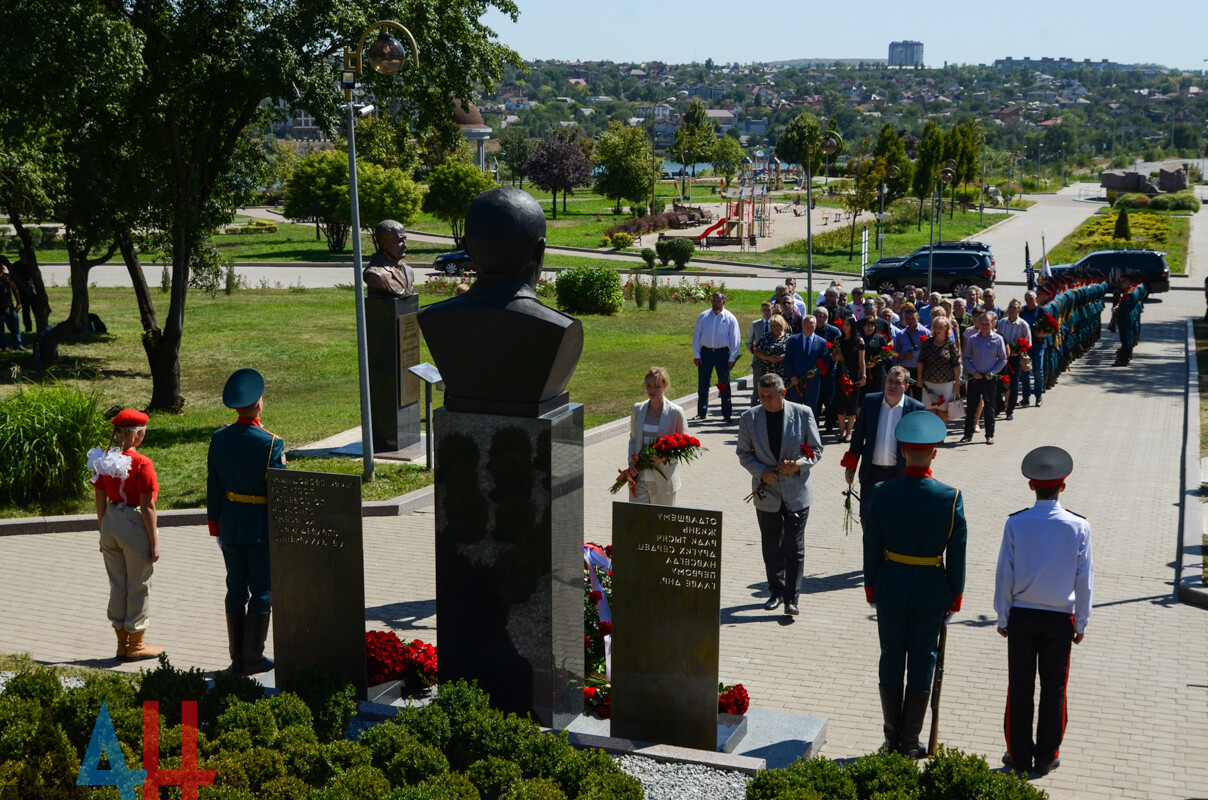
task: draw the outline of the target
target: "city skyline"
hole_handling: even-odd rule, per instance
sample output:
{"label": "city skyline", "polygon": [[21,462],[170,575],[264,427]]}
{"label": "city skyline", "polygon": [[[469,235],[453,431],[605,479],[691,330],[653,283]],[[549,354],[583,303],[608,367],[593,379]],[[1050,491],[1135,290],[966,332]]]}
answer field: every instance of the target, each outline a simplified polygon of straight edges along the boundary
{"label": "city skyline", "polygon": [[860,4],[858,23],[841,16],[839,6],[807,13],[791,0],[768,0],[757,7],[757,14],[742,13],[752,7],[719,0],[701,0],[689,7],[625,0],[604,4],[570,4],[548,0],[519,0],[520,16],[517,23],[492,10],[482,20],[526,60],[605,60],[628,62],[702,63],[711,57],[717,64],[774,62],[813,58],[886,59],[890,41],[915,40],[924,43],[927,67],[941,67],[946,63],[991,66],[996,59],[1057,57],[1153,64],[1197,73],[1208,66],[1201,26],[1189,23],[1206,18],[1201,0],[1175,0],[1162,6],[1162,19],[1142,28],[1121,23],[1121,15],[1135,15],[1135,9],[1117,1],[1099,5],[1092,17],[1082,7],[1029,0],[1018,1],[1008,10],[942,1],[930,4],[931,14],[903,14],[901,4],[873,0]]}

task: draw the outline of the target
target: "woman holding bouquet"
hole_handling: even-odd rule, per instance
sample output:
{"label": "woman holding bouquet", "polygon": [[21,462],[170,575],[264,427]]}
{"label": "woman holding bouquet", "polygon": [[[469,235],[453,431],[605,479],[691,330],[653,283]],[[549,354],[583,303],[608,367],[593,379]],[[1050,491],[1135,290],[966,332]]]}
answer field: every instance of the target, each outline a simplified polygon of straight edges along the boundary
{"label": "woman holding bouquet", "polygon": [[675,506],[676,494],[681,484],[676,462],[653,456],[654,468],[638,470],[637,463],[639,455],[645,448],[664,436],[683,433],[685,429],[685,416],[681,408],[665,398],[669,385],[669,375],[663,367],[652,367],[645,376],[645,384],[648,400],[635,404],[631,413],[628,453],[629,459],[628,472],[632,480],[631,502],[671,506]]}
{"label": "woman holding bouquet", "polygon": [[961,356],[951,333],[951,324],[946,315],[933,314],[932,335],[921,347],[917,367],[917,381],[922,388],[923,402],[927,410],[937,415],[944,421],[948,420],[947,403],[955,398],[961,371]]}

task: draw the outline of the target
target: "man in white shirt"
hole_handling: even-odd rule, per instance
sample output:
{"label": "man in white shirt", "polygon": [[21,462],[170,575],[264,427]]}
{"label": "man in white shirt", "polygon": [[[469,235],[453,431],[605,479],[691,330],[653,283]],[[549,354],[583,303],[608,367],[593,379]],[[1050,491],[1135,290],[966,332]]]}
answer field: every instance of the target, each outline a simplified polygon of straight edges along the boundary
{"label": "man in white shirt", "polygon": [[[998,634],[1007,638],[1009,683],[1005,727],[1008,751],[1003,763],[1016,771],[1044,775],[1059,766],[1058,750],[1063,738],[1066,716],[1066,693],[1071,645],[1082,643],[1092,608],[1093,570],[1089,521],[1061,507],[1058,497],[1073,466],[1072,457],[1059,447],[1047,446],[1033,450],[1023,459],[1022,470],[1037,498],[1034,507],[1011,514],[1006,523],[998,560],[994,601]],[[1035,741],[1032,735],[1034,685],[1038,671],[1041,685]]]}
{"label": "man in white shirt", "polygon": [[716,370],[718,382],[725,387],[720,393],[722,412],[726,424],[731,423],[732,399],[729,389],[730,371],[738,359],[742,340],[739,331],[739,324],[735,316],[725,308],[726,296],[718,291],[711,297],[711,308],[699,314],[695,327],[692,344],[695,365],[698,369],[698,414],[692,419],[701,421],[706,417],[712,374]]}
{"label": "man in white shirt", "polygon": [[923,403],[905,395],[910,373],[903,367],[892,367],[887,375],[884,393],[869,393],[863,401],[861,414],[857,417],[849,449],[841,461],[847,483],[852,484],[858,473],[860,484],[860,514],[862,520],[872,497],[873,485],[904,476],[905,462],[899,458],[895,429],[904,414],[925,410]]}

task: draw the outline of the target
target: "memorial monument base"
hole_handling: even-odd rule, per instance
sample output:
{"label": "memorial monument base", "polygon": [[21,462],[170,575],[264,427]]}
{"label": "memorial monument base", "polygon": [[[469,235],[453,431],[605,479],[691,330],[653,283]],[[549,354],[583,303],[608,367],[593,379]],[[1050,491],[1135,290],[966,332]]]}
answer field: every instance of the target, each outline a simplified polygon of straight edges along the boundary
{"label": "memorial monument base", "polygon": [[437,628],[440,648],[439,680],[472,679],[491,695],[492,704],[502,710],[531,715],[545,727],[565,727],[582,711],[583,639],[583,407],[572,403],[539,417],[520,417],[437,410],[433,415],[435,462]]}
{"label": "memorial monument base", "polygon": [[420,442],[421,396],[419,379],[408,370],[419,363],[418,298],[413,295],[405,298],[371,295],[365,298],[365,306],[373,444],[375,453],[404,450]]}

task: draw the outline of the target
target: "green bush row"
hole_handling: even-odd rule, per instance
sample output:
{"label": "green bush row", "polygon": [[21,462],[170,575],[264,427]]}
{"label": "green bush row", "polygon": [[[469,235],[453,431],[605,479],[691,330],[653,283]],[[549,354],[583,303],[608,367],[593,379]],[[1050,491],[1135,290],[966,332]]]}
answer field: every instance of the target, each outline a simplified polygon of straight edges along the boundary
{"label": "green bush row", "polygon": [[555,283],[555,292],[559,308],[569,313],[584,314],[614,314],[624,306],[624,297],[620,275],[614,269],[594,267],[575,267],[558,274]]}
{"label": "green bush row", "polygon": [[64,383],[43,385],[24,385],[16,392],[0,400],[0,475],[5,476],[0,488],[0,496],[5,496],[10,504],[20,505],[82,495],[88,488],[87,452],[91,447],[106,446],[111,431],[98,406],[98,395]]}
{"label": "green bush row", "polygon": [[786,768],[759,773],[748,785],[746,800],[957,800],[1039,800],[1048,796],[1016,775],[992,771],[984,758],[941,746],[934,757],[924,762],[921,771],[915,762],[899,754],[881,751],[859,758],[845,766],[821,757],[796,763]]}
{"label": "green bush row", "polygon": [[198,767],[216,771],[214,786],[200,788],[201,800],[572,800],[642,800],[642,787],[603,752],[574,750],[565,736],[546,735],[530,720],[491,709],[486,693],[462,681],[443,685],[433,704],[420,708],[403,708],[395,718],[366,730],[356,742],[342,738],[356,709],[352,687],[344,677],[322,668],[301,672],[283,693],[266,699],[260,686],[246,677],[218,674],[209,691],[199,670],[179,671],[162,659],[157,669],[138,678],[101,672],[89,674],[82,688],[64,690],[54,669],[36,668],[16,675],[0,695],[0,798],[117,797],[113,789],[79,789],[74,784],[102,702],[108,707],[128,769],[138,769],[142,761],[142,700],[160,701],[160,769],[181,769],[180,701],[199,701]]}

